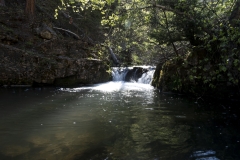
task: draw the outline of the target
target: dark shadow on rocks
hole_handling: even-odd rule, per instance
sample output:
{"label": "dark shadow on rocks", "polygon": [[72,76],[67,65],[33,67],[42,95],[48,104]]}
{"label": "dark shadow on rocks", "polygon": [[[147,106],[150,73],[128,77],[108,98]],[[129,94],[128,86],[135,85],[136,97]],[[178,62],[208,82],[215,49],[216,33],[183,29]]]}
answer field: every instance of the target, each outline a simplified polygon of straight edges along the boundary
{"label": "dark shadow on rocks", "polygon": [[105,148],[103,147],[99,147],[101,146],[94,148],[88,150],[82,154],[80,155],[75,155],[74,160],[91,160],[89,159],[94,160],[101,160],[106,159],[111,160],[111,158],[108,158],[108,154]]}
{"label": "dark shadow on rocks", "polygon": [[141,79],[142,74],[148,71],[149,70],[139,67],[135,67],[131,70],[129,70],[125,77],[125,81],[129,81],[127,82],[132,81],[137,81],[140,77]]}

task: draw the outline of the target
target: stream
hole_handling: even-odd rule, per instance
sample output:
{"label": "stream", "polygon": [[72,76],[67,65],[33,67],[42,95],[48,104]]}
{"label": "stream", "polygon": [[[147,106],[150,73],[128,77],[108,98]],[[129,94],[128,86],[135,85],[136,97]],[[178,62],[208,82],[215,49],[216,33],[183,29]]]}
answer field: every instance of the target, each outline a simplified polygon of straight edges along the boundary
{"label": "stream", "polygon": [[3,160],[240,160],[240,133],[239,108],[237,102],[227,101],[207,102],[202,99],[192,99],[183,95],[167,93],[160,93],[159,90],[153,88],[149,83],[154,70],[150,70],[138,78],[135,75],[132,77],[139,80],[126,82],[122,80],[127,72],[113,72],[113,81],[105,83],[82,87],[70,88],[55,88],[51,87],[31,88],[0,88],[0,159]]}

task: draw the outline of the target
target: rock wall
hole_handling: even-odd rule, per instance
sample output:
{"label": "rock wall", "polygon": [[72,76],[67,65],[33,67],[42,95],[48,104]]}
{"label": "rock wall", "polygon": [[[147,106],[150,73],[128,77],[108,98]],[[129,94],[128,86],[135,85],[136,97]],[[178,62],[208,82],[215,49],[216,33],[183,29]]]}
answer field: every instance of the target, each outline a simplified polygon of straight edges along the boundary
{"label": "rock wall", "polygon": [[[58,15],[58,19],[53,18],[55,12],[55,8],[59,5],[60,1],[50,1],[47,6],[44,1],[38,1],[36,4],[36,9],[33,17],[25,14],[24,9],[25,8],[24,3],[17,2],[13,0],[9,0],[4,7],[0,5],[0,79],[0,86],[5,85],[47,85],[66,86],[83,84],[90,84],[104,82],[108,81],[112,75],[106,72],[110,69],[108,65],[109,63],[107,58],[103,55],[98,54],[99,48],[97,46],[103,38],[101,30],[91,24],[85,24],[81,23],[75,19],[74,23],[69,23],[69,19],[62,14]],[[89,34],[94,36],[94,41],[89,37],[88,28],[95,28],[93,33]],[[82,27],[86,28],[85,31]]]}
{"label": "rock wall", "polygon": [[[47,52],[51,55],[44,55],[33,52],[26,52],[22,50],[12,47],[5,45],[1,44],[0,61],[0,85],[35,85],[41,84],[62,86],[66,86],[80,84],[90,84],[94,83],[105,82],[110,79],[110,75],[106,71],[108,70],[108,66],[101,61],[97,59],[83,58],[79,58],[79,56],[73,56],[67,55],[63,53],[56,49],[55,52]],[[71,52],[65,52],[68,54]]]}

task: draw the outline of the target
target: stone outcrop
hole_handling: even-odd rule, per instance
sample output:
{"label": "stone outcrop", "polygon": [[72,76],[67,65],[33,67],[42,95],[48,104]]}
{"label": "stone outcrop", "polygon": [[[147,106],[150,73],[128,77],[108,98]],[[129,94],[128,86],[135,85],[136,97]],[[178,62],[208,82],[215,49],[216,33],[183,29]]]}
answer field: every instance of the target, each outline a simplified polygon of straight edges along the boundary
{"label": "stone outcrop", "polygon": [[162,92],[177,91],[181,92],[183,89],[183,83],[181,83],[186,76],[187,70],[188,69],[183,66],[182,65],[183,61],[181,60],[170,60],[162,64],[157,65],[153,79],[152,84],[155,87],[159,88]]}
{"label": "stone outcrop", "polygon": [[[105,82],[111,79],[111,75],[107,72],[110,68],[108,67],[109,62],[102,53],[101,58],[98,52],[100,48],[96,45],[100,43],[98,37],[102,35],[96,28],[93,33],[95,41],[90,41],[89,34],[83,34],[85,30],[84,30],[67,22],[69,21],[60,14],[57,19],[53,18],[55,6],[58,6],[59,2],[55,1],[46,6],[44,1],[38,1],[35,12],[34,17],[30,17],[24,13],[24,3],[19,3],[13,0],[9,0],[6,7],[0,7],[0,79],[0,86],[5,85],[47,85],[64,86],[81,85]],[[91,24],[81,25],[81,27],[91,28]]]}
{"label": "stone outcrop", "polygon": [[[0,85],[37,85],[42,84],[47,85],[66,86],[80,84],[90,84],[109,81],[110,77],[109,73],[107,73],[108,67],[101,61],[97,59],[88,58],[77,51],[73,52],[72,50],[65,51],[62,49],[57,49],[47,50],[45,55],[32,52],[22,50],[6,45],[1,44],[0,61]],[[74,49],[74,45],[80,44],[76,42],[72,42],[72,49]],[[44,48],[48,48],[46,44]],[[81,53],[84,54],[84,52]]]}

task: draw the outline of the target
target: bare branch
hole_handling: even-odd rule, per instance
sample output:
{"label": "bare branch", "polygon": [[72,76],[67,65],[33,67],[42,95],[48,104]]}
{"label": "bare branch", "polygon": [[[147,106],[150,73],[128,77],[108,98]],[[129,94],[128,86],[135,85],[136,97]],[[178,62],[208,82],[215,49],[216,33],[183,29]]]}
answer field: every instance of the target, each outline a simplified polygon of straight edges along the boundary
{"label": "bare branch", "polygon": [[[78,27],[77,24],[75,24],[71,19],[71,24],[75,27],[81,32],[83,37],[86,36],[89,42],[92,43],[93,43],[93,40],[85,34],[83,30]],[[59,11],[62,13],[64,17],[68,19],[73,18],[68,14],[66,13],[62,10]]]}
{"label": "bare branch", "polygon": [[154,4],[155,7],[160,8],[165,11],[171,11],[177,14],[182,15],[187,15],[185,13],[181,12],[178,11],[171,8],[167,6],[164,6],[156,4],[155,6]]}
{"label": "bare branch", "polygon": [[68,30],[62,28],[54,27],[52,28],[54,29],[61,30],[71,34],[76,38],[79,39],[81,39],[78,35]]}
{"label": "bare branch", "polygon": [[173,47],[175,53],[178,58],[178,52],[174,43],[172,39],[171,33],[170,33],[168,21],[165,10],[163,10],[165,18],[167,30],[171,43]]}

